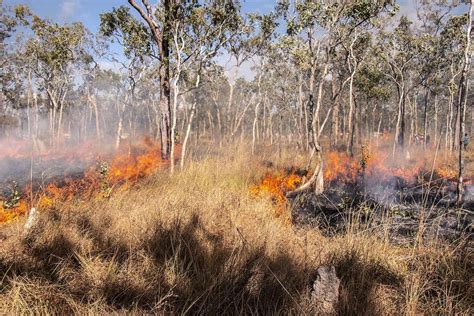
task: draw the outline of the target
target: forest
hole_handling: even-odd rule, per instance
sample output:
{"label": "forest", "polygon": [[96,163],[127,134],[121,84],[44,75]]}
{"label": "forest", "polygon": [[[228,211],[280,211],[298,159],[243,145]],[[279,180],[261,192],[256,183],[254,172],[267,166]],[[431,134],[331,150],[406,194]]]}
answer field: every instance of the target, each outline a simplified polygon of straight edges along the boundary
{"label": "forest", "polygon": [[0,0],[0,314],[155,314],[466,315],[474,314],[474,110],[472,58],[473,0],[124,0],[90,1],[64,0],[44,1]]}

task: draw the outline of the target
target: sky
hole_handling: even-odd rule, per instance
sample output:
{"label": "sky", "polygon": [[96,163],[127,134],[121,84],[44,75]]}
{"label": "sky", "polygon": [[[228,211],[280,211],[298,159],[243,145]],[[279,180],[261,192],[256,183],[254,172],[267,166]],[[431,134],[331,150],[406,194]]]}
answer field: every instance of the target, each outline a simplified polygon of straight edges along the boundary
{"label": "sky", "polygon": [[[118,7],[122,5],[128,5],[127,0],[4,0],[4,4],[8,6],[13,7],[19,4],[26,4],[38,15],[42,17],[46,17],[54,21],[62,23],[79,21],[83,23],[91,32],[95,33],[99,30],[100,20],[99,15],[110,10],[114,7]],[[242,0],[242,8],[244,12],[256,12],[263,13],[268,12],[274,8],[277,0]],[[418,0],[397,0],[400,7],[399,15],[406,15],[412,20],[416,20],[416,9]],[[247,62],[240,70],[240,75],[248,79],[253,78],[252,66],[252,62]],[[219,57],[218,61],[226,70],[229,73],[233,65],[227,54]],[[119,59],[123,58],[122,49],[116,44],[109,47]],[[100,64],[106,68],[113,68],[118,67],[111,62],[103,60]],[[462,5],[452,13],[459,14],[463,11],[467,11],[467,5]],[[155,2],[151,0],[151,3]]]}

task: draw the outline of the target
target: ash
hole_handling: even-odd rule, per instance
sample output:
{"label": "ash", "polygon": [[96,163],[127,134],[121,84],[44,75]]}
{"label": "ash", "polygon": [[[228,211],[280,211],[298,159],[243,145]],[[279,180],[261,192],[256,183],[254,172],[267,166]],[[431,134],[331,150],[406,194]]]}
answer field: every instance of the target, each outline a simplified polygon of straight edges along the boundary
{"label": "ash", "polygon": [[474,184],[466,184],[464,197],[461,207],[456,205],[456,182],[447,180],[437,179],[425,183],[422,179],[409,184],[405,179],[394,176],[383,181],[372,178],[365,179],[360,176],[355,183],[343,183],[336,181],[332,182],[322,194],[307,193],[301,194],[290,201],[293,221],[298,225],[319,227],[326,235],[333,235],[345,232],[352,228],[389,238],[391,242],[399,244],[413,243],[421,239],[425,241],[441,240],[450,242],[462,239],[467,241],[474,248]]}

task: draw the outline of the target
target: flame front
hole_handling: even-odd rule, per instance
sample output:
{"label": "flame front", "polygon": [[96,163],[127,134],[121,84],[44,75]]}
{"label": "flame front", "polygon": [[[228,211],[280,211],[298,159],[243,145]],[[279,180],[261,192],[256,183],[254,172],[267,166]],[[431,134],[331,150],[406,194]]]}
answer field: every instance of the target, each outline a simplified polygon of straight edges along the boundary
{"label": "flame front", "polygon": [[[437,157],[425,156],[419,151],[414,156],[418,159],[401,159],[397,161],[385,150],[381,148],[370,148],[366,147],[358,157],[351,157],[343,152],[331,151],[324,154],[324,180],[326,184],[334,186],[357,183],[359,177],[363,177],[375,179],[381,183],[394,177],[402,178],[408,184],[415,184],[421,181],[447,181],[452,182],[457,181],[457,172],[452,162],[454,158],[448,154],[440,153]],[[260,182],[251,188],[251,193],[257,196],[269,196],[276,205],[276,217],[286,213],[286,193],[297,188],[303,182],[303,178],[294,173],[286,173],[282,171],[266,174]],[[473,183],[469,175],[464,180],[466,184]]]}
{"label": "flame front", "polygon": [[[286,207],[286,193],[297,188],[302,182],[302,177],[298,175],[294,172],[290,172],[278,171],[280,172],[265,175],[260,184],[251,187],[251,193],[256,196],[266,197],[264,196],[270,197],[277,207],[275,213],[276,217],[282,217],[285,213]],[[287,220],[290,217],[286,216]]]}
{"label": "flame front", "polygon": [[[12,203],[6,198],[0,199],[0,223],[9,222],[22,215],[26,214],[31,207],[35,207],[40,210],[53,207],[57,202],[66,203],[76,199],[88,200],[109,197],[112,191],[131,186],[135,184],[141,179],[155,173],[160,167],[167,166],[168,162],[161,159],[159,146],[147,139],[140,144],[119,150],[116,155],[107,155],[111,158],[101,159],[83,158],[91,164],[79,175],[71,176],[66,174],[60,183],[56,182],[49,183],[44,187],[34,191],[30,184],[18,190],[19,200]],[[53,151],[49,153],[41,153],[42,159],[61,159],[65,161],[69,159],[74,162],[78,155],[78,151],[64,151],[60,154]],[[20,150],[14,150],[1,158],[17,159],[24,156]],[[180,149],[179,144],[175,150],[174,160],[178,157]],[[90,156],[90,151],[84,150],[84,156]],[[87,148],[86,144],[82,145],[82,149]],[[96,161],[101,163],[96,165]]]}

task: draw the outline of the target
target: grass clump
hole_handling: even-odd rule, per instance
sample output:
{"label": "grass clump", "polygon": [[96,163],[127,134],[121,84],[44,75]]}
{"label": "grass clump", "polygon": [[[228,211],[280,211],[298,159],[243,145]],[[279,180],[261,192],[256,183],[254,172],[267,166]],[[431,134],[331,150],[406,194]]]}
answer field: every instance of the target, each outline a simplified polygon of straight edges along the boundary
{"label": "grass clump", "polygon": [[[42,212],[35,227],[25,237],[19,221],[0,228],[3,238],[0,248],[0,313],[50,313],[98,314],[121,313],[226,314],[304,314],[317,312],[318,308],[311,303],[311,288],[319,265],[334,265],[341,280],[340,296],[337,311],[341,314],[414,314],[422,312],[429,314],[473,314],[473,285],[472,252],[448,245],[441,249],[439,244],[428,248],[396,246],[373,234],[352,230],[327,238],[314,228],[297,227],[275,216],[272,200],[254,196],[249,189],[267,172],[260,162],[252,160],[249,155],[241,152],[196,162],[172,177],[161,173],[131,189],[117,193],[108,199],[89,202],[79,202]],[[288,162],[283,158],[278,163],[283,165]]]}

